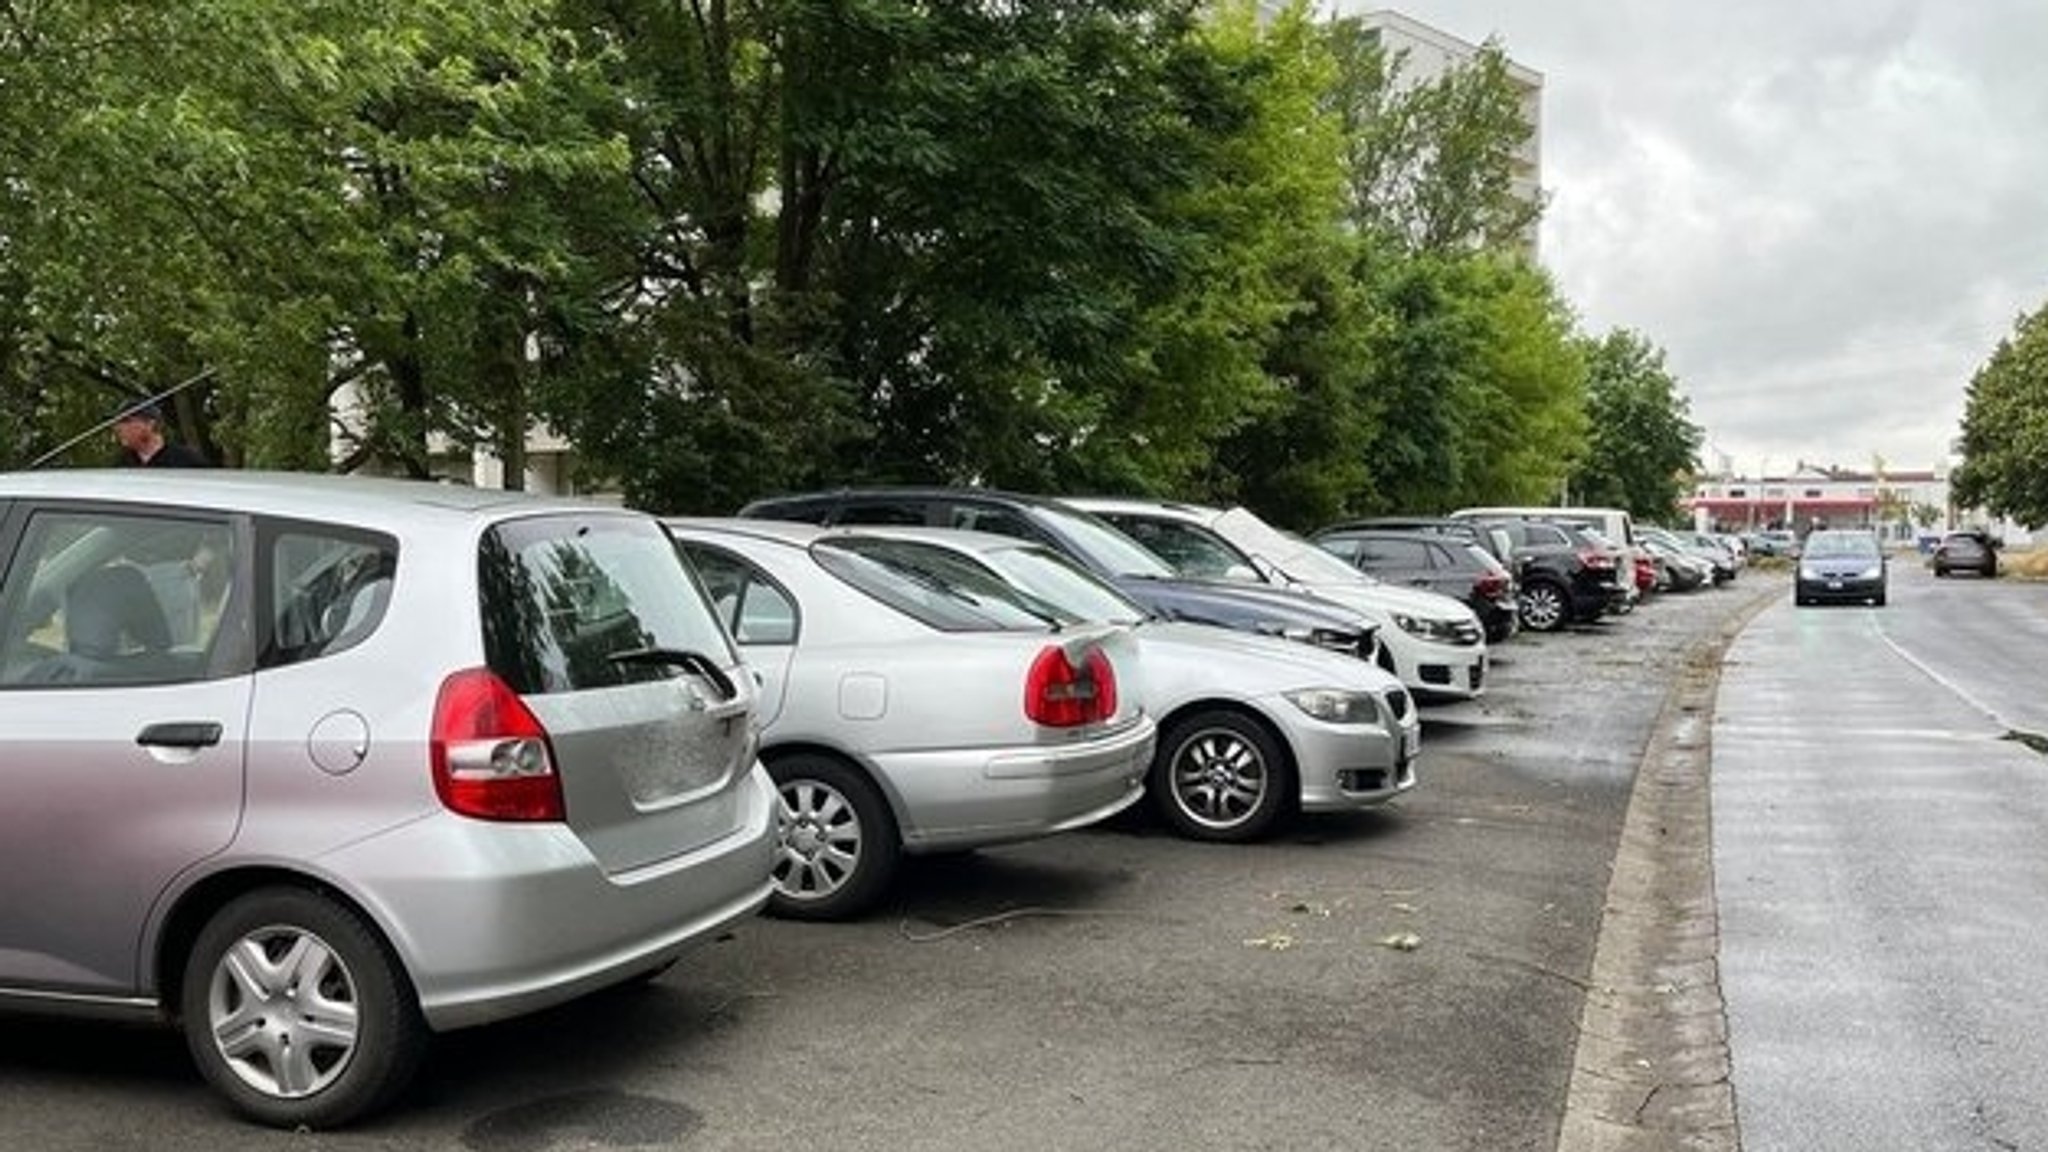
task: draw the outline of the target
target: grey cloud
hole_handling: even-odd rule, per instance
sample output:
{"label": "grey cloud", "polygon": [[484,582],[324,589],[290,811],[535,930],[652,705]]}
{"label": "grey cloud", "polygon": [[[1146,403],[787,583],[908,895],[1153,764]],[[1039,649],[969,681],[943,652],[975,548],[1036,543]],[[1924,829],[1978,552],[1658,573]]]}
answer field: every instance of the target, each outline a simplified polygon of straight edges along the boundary
{"label": "grey cloud", "polygon": [[2048,73],[2037,62],[2048,37],[2048,6],[2032,0],[1787,3],[1741,0],[1714,5],[1413,0],[1400,11],[1472,42],[1496,35],[1511,56],[1545,75],[1544,179],[1553,201],[1543,232],[1544,256],[1592,332],[1629,326],[1665,347],[1709,439],[1745,466],[1802,458],[1865,462],[1873,451],[1906,468],[1942,463],[1955,436],[1968,380],[2021,313],[2048,303],[2048,151],[2039,140],[2048,118]]}

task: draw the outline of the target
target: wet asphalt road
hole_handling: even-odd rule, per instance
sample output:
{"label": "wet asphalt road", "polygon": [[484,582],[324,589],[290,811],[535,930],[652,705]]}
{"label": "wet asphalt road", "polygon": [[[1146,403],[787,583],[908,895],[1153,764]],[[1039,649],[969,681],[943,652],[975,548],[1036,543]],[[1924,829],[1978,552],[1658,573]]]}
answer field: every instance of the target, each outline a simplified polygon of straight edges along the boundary
{"label": "wet asphalt road", "polygon": [[2040,943],[2048,898],[2048,759],[2011,735],[2048,733],[2048,697],[2041,694],[2041,659],[2048,650],[2048,585],[1934,578],[1910,559],[1894,565],[1887,608],[1794,609],[1788,601],[1760,614],[1729,652],[1713,737],[1714,856],[1720,907],[1722,983],[1742,1147],[1752,1152],[1888,1149],[2048,1149],[2048,951]]}
{"label": "wet asphalt road", "polygon": [[1421,786],[1383,811],[1305,820],[1266,844],[1231,847],[1188,844],[1140,821],[912,866],[887,911],[845,926],[758,921],[687,959],[653,986],[603,995],[538,1017],[442,1038],[416,1091],[388,1116],[347,1133],[272,1134],[229,1119],[195,1078],[176,1035],[150,1030],[0,1018],[0,1150],[379,1149],[545,1152],[560,1149],[1207,1149],[1282,1148],[1547,1150],[1555,1146],[1614,846],[1652,723],[1689,646],[1785,579],[1756,573],[1725,589],[1665,599],[1616,622],[1502,645],[1488,699],[1426,711]]}

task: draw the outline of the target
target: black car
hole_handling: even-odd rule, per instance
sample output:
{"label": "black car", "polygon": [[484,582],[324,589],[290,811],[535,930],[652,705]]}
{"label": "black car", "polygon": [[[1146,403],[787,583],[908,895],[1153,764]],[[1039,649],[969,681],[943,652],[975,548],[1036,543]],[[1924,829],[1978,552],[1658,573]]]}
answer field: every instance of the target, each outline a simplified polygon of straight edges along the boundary
{"label": "black car", "polygon": [[1340,605],[1308,595],[1265,586],[1181,577],[1161,558],[1104,521],[1050,499],[989,489],[888,487],[847,489],[756,500],[740,509],[738,516],[832,525],[911,525],[980,531],[1028,540],[1047,546],[1115,586],[1159,618],[1214,625],[1293,639],[1369,660],[1378,660],[1377,625]]}
{"label": "black car", "polygon": [[1479,544],[1453,535],[1346,528],[1326,530],[1313,536],[1314,543],[1384,581],[1419,587],[1465,601],[1479,618],[1489,645],[1506,641],[1519,627],[1516,582],[1507,568]]}
{"label": "black car", "polygon": [[1628,609],[1630,586],[1620,583],[1618,551],[1570,525],[1518,518],[1479,521],[1506,530],[1513,547],[1514,571],[1519,583],[1518,599],[1522,626],[1533,631],[1553,631],[1572,623],[1591,622]]}
{"label": "black car", "polygon": [[1935,577],[1946,577],[1960,572],[1971,573],[1987,578],[1996,578],[1998,571],[1996,551],[1999,543],[1981,530],[1959,530],[1947,533],[1933,550],[1930,562]]}
{"label": "black car", "polygon": [[1797,606],[1827,603],[1869,603],[1882,608],[1887,600],[1887,561],[1875,534],[1867,530],[1815,530],[1803,543],[1795,579],[1794,598]]}

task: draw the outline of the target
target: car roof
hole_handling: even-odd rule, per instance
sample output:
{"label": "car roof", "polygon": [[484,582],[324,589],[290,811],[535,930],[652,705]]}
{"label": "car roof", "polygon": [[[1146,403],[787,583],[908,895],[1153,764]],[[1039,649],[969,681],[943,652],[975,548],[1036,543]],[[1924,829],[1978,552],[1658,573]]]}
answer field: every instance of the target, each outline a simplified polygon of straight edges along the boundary
{"label": "car roof", "polygon": [[854,486],[779,494],[750,501],[743,510],[788,503],[870,498],[961,499],[979,499],[1022,506],[1057,507],[1062,504],[1060,498],[1028,494],[999,489],[970,486],[919,485],[883,485],[879,486]]}
{"label": "car roof", "polygon": [[795,547],[807,547],[818,538],[830,534],[833,529],[803,521],[792,521],[739,518],[669,516],[661,518],[664,524],[674,529],[748,538],[785,544]]}
{"label": "car roof", "polygon": [[1462,538],[1450,538],[1438,533],[1416,531],[1368,526],[1356,527],[1342,527],[1326,530],[1323,535],[1341,535],[1348,538],[1366,537],[1410,541],[1443,546],[1472,546],[1472,541]]}
{"label": "car roof", "polygon": [[1131,497],[1076,496],[1061,499],[1066,503],[1098,515],[1105,513],[1162,513],[1175,515],[1191,521],[1205,523],[1223,514],[1222,509],[1190,502]]}
{"label": "car roof", "polygon": [[821,526],[805,522],[705,517],[663,517],[663,523],[682,531],[695,531],[764,540],[805,548],[815,543],[852,536],[920,541],[978,554],[1016,548],[1044,548],[1035,542],[998,534],[951,528],[898,525],[851,525]]}
{"label": "car roof", "polygon": [[182,505],[280,516],[389,519],[411,516],[434,519],[556,509],[583,512],[621,510],[592,501],[420,480],[345,474],[241,470],[67,469],[38,472],[0,473],[0,498],[56,498]]}

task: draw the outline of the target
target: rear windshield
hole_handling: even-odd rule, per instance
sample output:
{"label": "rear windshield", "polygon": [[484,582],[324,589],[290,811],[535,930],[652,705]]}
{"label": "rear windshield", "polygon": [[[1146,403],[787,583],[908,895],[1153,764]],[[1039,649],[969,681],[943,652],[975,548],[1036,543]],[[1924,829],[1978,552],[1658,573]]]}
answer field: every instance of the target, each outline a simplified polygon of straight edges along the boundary
{"label": "rear windshield", "polygon": [[945,632],[1045,631],[1062,623],[1056,613],[1019,592],[989,570],[948,549],[913,541],[847,536],[820,543],[810,550],[817,563],[845,583],[930,627]]}
{"label": "rear windshield", "polygon": [[659,524],[650,518],[616,514],[544,516],[505,522],[487,530],[480,545],[479,572],[486,657],[491,668],[520,694],[545,694],[606,687],[681,675],[679,668],[652,662],[615,660],[620,653],[653,648],[695,652],[728,666],[735,658],[702,592]]}

